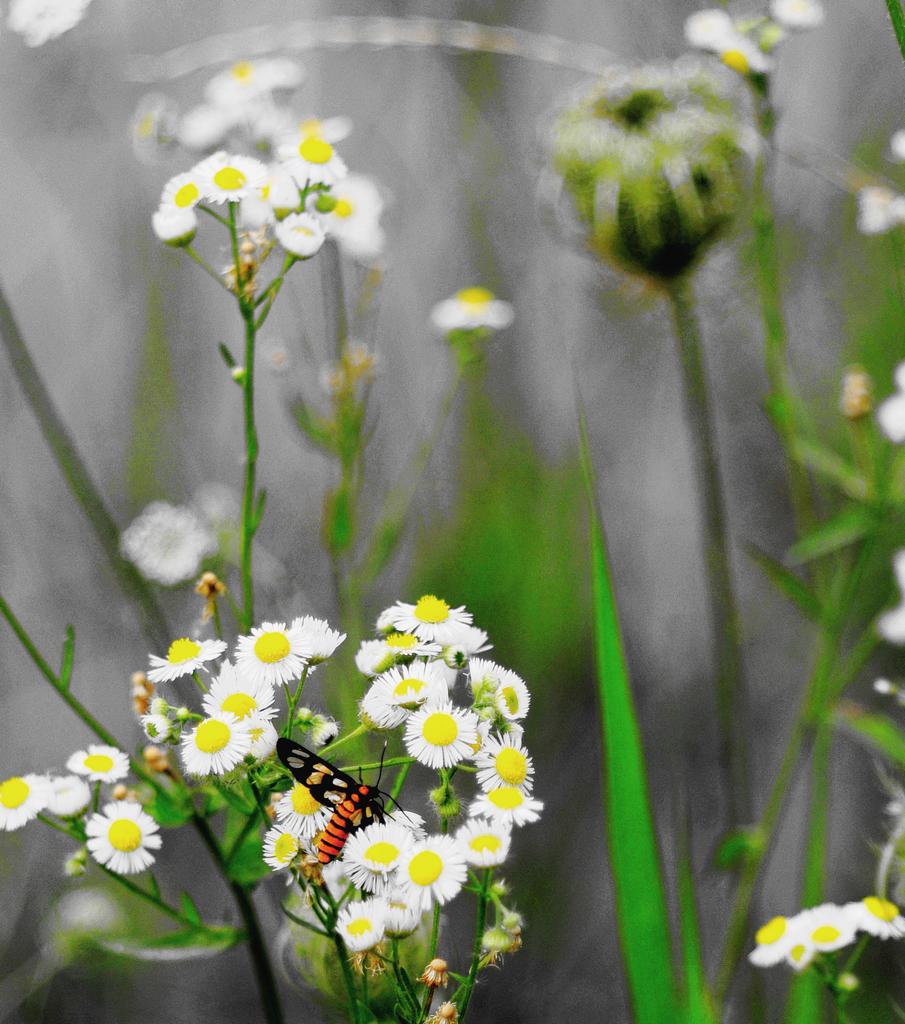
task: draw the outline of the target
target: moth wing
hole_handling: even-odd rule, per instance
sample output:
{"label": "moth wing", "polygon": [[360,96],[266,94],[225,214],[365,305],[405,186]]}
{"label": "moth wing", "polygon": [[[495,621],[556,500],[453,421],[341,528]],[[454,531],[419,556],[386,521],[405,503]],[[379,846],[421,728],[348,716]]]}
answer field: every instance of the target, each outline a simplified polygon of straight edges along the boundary
{"label": "moth wing", "polygon": [[352,792],[357,783],[353,779],[317,754],[287,738],[280,738],[277,743],[277,752],[281,761],[289,770],[296,780],[307,787],[316,800],[325,805],[334,805],[342,801],[348,792]]}

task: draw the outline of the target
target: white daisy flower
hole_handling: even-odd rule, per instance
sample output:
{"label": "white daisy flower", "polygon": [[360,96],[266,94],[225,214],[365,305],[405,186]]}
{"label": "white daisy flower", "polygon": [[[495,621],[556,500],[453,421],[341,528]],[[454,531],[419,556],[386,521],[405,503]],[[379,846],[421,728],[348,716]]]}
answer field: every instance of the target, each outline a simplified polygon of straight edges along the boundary
{"label": "white daisy flower", "polygon": [[382,638],[362,641],[356,657],[356,665],[363,674],[371,676],[384,672],[400,661],[407,661],[416,657],[429,658],[438,656],[441,649],[439,644],[423,640],[412,633],[391,632]]}
{"label": "white daisy flower", "polygon": [[486,816],[495,821],[507,821],[516,826],[520,826],[538,820],[544,803],[533,798],[518,787],[509,785],[495,787],[481,794],[469,807],[469,817]]}
{"label": "white daisy flower", "polygon": [[[796,928],[800,928],[803,942],[806,948],[823,953],[833,952],[850,944],[855,940],[857,928],[854,915],[847,909],[831,903],[827,903],[802,911],[795,920]],[[804,956],[796,957],[794,947],[791,954],[794,962],[800,963]]]}
{"label": "white daisy flower", "polygon": [[324,229],[318,218],[308,213],[291,213],[278,223],[275,229],[276,238],[287,252],[300,259],[310,258],[320,250],[326,237]]}
{"label": "white daisy flower", "polygon": [[197,230],[197,217],[193,209],[182,210],[171,208],[161,208],[152,215],[152,228],[157,238],[166,244],[176,247],[185,246],[193,240]]}
{"label": "white daisy flower", "polygon": [[368,720],[380,729],[391,729],[401,724],[413,712],[429,701],[435,703],[448,700],[449,694],[444,666],[416,659],[411,665],[392,668],[375,678],[361,703],[361,710]]}
{"label": "white daisy flower", "polygon": [[238,216],[238,225],[241,230],[248,231],[257,231],[273,222],[274,216],[271,206],[260,194],[252,193],[242,198],[239,203]]}
{"label": "white daisy flower", "polygon": [[760,967],[772,966],[788,958],[792,949],[800,940],[799,930],[794,920],[781,916],[775,916],[756,931],[755,936],[756,947],[748,956],[748,960],[754,965]]}
{"label": "white daisy flower", "polygon": [[385,933],[392,938],[403,938],[413,933],[418,927],[423,915],[423,910],[420,899],[414,902],[406,900],[404,890],[397,886],[384,897],[387,904],[387,911],[385,919]]}
{"label": "white daisy flower", "polygon": [[276,748],[278,733],[270,720],[260,715],[255,714],[248,717],[243,723],[246,727],[251,738],[251,747],[249,753],[256,761],[264,760],[272,755]]}
{"label": "white daisy flower", "polygon": [[897,391],[880,404],[876,412],[876,419],[881,429],[891,441],[897,444],[905,443],[905,362],[901,362],[896,368],[894,376]]}
{"label": "white daisy flower", "polygon": [[423,595],[415,605],[398,601],[393,607],[393,624],[395,629],[402,633],[415,634],[419,639],[444,645],[457,643],[462,626],[471,626],[473,616],[462,606],[453,609],[443,600],[433,595]]}
{"label": "white daisy flower", "polygon": [[47,810],[60,817],[67,818],[78,816],[89,805],[91,798],[91,789],[84,779],[76,775],[49,778],[50,790],[47,803]]}
{"label": "white daisy flower", "polygon": [[771,0],[770,13],[773,19],[782,26],[793,29],[804,29],[816,27],[822,24],[824,20],[824,11],[822,5],[816,0]]}
{"label": "white daisy flower", "polygon": [[500,865],[507,859],[511,843],[511,826],[499,820],[477,818],[463,825],[457,832],[455,837],[461,848],[466,861],[473,866],[488,868]]}
{"label": "white daisy flower", "polygon": [[257,159],[240,155],[233,155],[220,151],[198,164],[191,172],[198,175],[202,194],[206,200],[215,203],[240,200],[250,194],[258,193],[261,188],[266,185],[268,174],[266,166]]}
{"label": "white daisy flower", "polygon": [[235,715],[237,719],[242,720],[250,716],[271,719],[279,712],[274,705],[275,693],[273,685],[265,679],[252,679],[249,675],[239,672],[229,661],[225,661],[222,665],[218,676],[202,699],[202,705],[205,712],[211,716],[224,712]]}
{"label": "white daisy flower", "polygon": [[314,665],[331,657],[346,638],[345,634],[331,628],[327,621],[306,615],[295,619],[292,624],[292,629],[298,629],[303,633],[305,643],[310,651],[308,661],[310,665]]}
{"label": "white daisy flower", "polygon": [[353,125],[349,117],[337,116],[336,117],[320,119],[315,117],[304,118],[299,122],[294,137],[284,140],[288,145],[294,141],[297,144],[307,138],[319,138],[329,143],[334,143],[342,141],[350,135]]}
{"label": "white daisy flower", "polygon": [[485,631],[473,626],[462,626],[459,632],[456,643],[443,648],[442,656],[447,665],[453,668],[459,669],[463,668],[468,660],[479,654],[491,649],[493,645],[488,642],[488,635]]}
{"label": "white daisy flower", "polygon": [[890,151],[892,159],[897,162],[905,162],[905,130],[899,129],[890,137]]}
{"label": "white daisy flower", "polygon": [[301,201],[299,188],[292,177],[279,165],[273,165],[270,169],[268,180],[262,191],[265,199],[271,208],[275,217],[281,220],[291,213],[300,212]]}
{"label": "white daisy flower", "polygon": [[101,813],[95,813],[86,821],[87,847],[96,861],[117,874],[129,874],[141,872],[154,863],[156,857],[148,851],[159,849],[163,841],[158,834],[159,826],[136,802],[124,800],[107,803]]}
{"label": "white daisy flower", "polygon": [[174,724],[168,716],[160,714],[151,713],[141,716],[140,723],[147,738],[153,741],[167,741],[172,731]]}
{"label": "white daisy flower", "polygon": [[336,720],[324,715],[317,715],[313,720],[309,735],[309,740],[314,747],[321,747],[337,738],[340,730],[340,724]]}
{"label": "white daisy flower", "polygon": [[242,722],[233,714],[221,712],[202,721],[193,728],[184,732],[181,739],[183,763],[187,772],[198,777],[213,774],[222,775],[236,767],[251,752],[252,740],[246,720]]}
{"label": "white daisy flower", "polygon": [[288,867],[303,848],[300,838],[289,828],[282,824],[276,824],[265,833],[263,843],[263,859],[274,871]]}
{"label": "white daisy flower", "polygon": [[883,638],[892,644],[905,644],[905,548],[895,553],[893,557],[893,569],[902,597],[898,606],[880,616],[877,622],[878,631]]}
{"label": "white daisy flower", "polygon": [[436,835],[416,842],[407,850],[400,863],[397,877],[406,901],[426,910],[434,899],[442,905],[455,897],[466,880],[467,872],[465,857],[458,843],[450,836]]}
{"label": "white daisy flower", "polygon": [[534,769],[532,759],[518,737],[494,735],[486,738],[474,760],[477,770],[477,780],[483,789],[487,790],[502,786],[515,786],[530,791],[533,781]]}
{"label": "white daisy flower", "polygon": [[905,920],[896,904],[888,900],[874,896],[869,896],[858,902],[847,904],[845,908],[858,930],[885,940],[891,938],[905,938]]}
{"label": "white daisy flower", "polygon": [[12,0],[9,9],[7,24],[11,30],[23,36],[27,45],[31,47],[40,46],[72,29],[82,20],[91,0]]}
{"label": "white daisy flower", "polygon": [[876,235],[884,233],[905,222],[905,196],[900,195],[883,186],[866,186],[859,190],[857,196],[857,227],[860,232],[867,235]]}
{"label": "white daisy flower", "polygon": [[404,742],[408,753],[422,763],[432,768],[449,768],[474,754],[473,748],[477,740],[477,718],[474,713],[454,706],[451,701],[447,700],[434,704],[430,704],[411,714],[406,723]]}
{"label": "white daisy flower", "polygon": [[727,40],[735,39],[737,31],[731,18],[725,10],[717,8],[703,10],[695,12],[686,19],[684,29],[685,38],[690,46],[717,53]]}
{"label": "white daisy flower", "polygon": [[129,772],[129,759],[126,753],[112,746],[94,744],[90,744],[87,749],[74,752],[66,762],[66,770],[88,777],[90,781],[109,783],[115,782],[127,776]]}
{"label": "white daisy flower", "polygon": [[290,790],[283,794],[275,808],[277,820],[302,838],[310,838],[323,829],[332,815],[332,809],[320,803],[302,783],[296,781]]}
{"label": "white daisy flower", "polygon": [[318,184],[332,186],[343,179],[348,173],[346,165],[331,143],[317,136],[309,135],[299,142],[280,146],[278,152],[284,168],[301,188]]}
{"label": "white daisy flower", "polygon": [[488,660],[475,658],[469,661],[469,682],[477,700],[488,692],[494,694],[498,709],[507,720],[515,721],[525,717],[530,707],[530,694],[524,681],[514,672]]}
{"label": "white daisy flower", "polygon": [[190,509],[159,501],[149,504],[121,535],[120,548],[124,557],[133,563],[146,578],[165,585],[172,585],[194,578],[198,573],[203,559],[215,553],[218,547],[215,536]]}
{"label": "white daisy flower", "polygon": [[147,674],[150,681],[154,683],[167,682],[193,673],[201,668],[208,662],[218,659],[224,652],[227,646],[225,642],[215,639],[208,639],[197,641],[187,637],[183,637],[173,641],[168,649],[166,657],[162,658],[153,654],[149,655],[150,668]]}
{"label": "white daisy flower", "polygon": [[311,651],[306,642],[304,632],[293,624],[287,629],[285,623],[263,622],[260,627],[254,627],[250,635],[239,636],[235,657],[236,667],[240,675],[253,682],[264,682],[274,687],[300,677]]}
{"label": "white daisy flower", "polygon": [[336,923],[336,930],[341,936],[349,952],[354,953],[371,949],[383,939],[385,933],[386,903],[383,899],[372,898],[367,900],[350,902],[339,914]]}
{"label": "white daisy flower", "polygon": [[342,250],[351,258],[363,261],[372,261],[381,255],[385,247],[385,235],[379,221],[384,205],[379,189],[374,181],[362,175],[350,174],[334,186],[328,195],[312,199],[312,208],[319,214],[329,235],[337,240]]}
{"label": "white daisy flower", "polygon": [[[469,287],[459,291],[453,296],[436,304],[431,311],[430,320],[435,328],[445,334],[455,331],[483,329],[501,330],[509,326],[514,318],[513,307],[509,303],[496,299],[492,292],[482,287]],[[471,621],[470,615],[467,621]]]}
{"label": "white daisy flower", "polygon": [[204,91],[206,99],[211,103],[228,109],[258,100],[276,90],[296,88],[304,79],[304,69],[292,59],[279,57],[255,61],[243,60],[236,62],[229,68],[213,77],[207,84]]}
{"label": "white daisy flower", "polygon": [[346,875],[357,887],[371,893],[386,894],[392,881],[391,877],[399,865],[402,858],[415,839],[412,832],[394,823],[375,823],[351,835],[346,842],[343,854]]}
{"label": "white daisy flower", "polygon": [[35,774],[28,774],[21,777],[17,776],[6,779],[0,783],[0,831],[14,831],[24,826],[46,808],[52,797],[51,783],[47,777]]}
{"label": "white daisy flower", "polygon": [[235,111],[231,111],[208,104],[200,104],[188,110],[181,118],[176,132],[177,140],[184,148],[194,152],[204,152],[220,145],[236,122]]}
{"label": "white daisy flower", "polygon": [[183,210],[192,210],[202,198],[201,175],[190,171],[178,174],[168,180],[161,194],[160,209]]}

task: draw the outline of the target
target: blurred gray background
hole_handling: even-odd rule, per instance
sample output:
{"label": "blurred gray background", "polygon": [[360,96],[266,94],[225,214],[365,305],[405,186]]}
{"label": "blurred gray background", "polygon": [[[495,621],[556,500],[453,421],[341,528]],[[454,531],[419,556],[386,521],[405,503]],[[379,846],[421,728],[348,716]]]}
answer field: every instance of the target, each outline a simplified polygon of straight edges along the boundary
{"label": "blurred gray background", "polygon": [[[340,148],[352,168],[377,177],[389,190],[387,269],[372,338],[383,363],[373,400],[380,413],[367,476],[376,495],[418,442],[451,373],[451,358],[426,325],[431,305],[466,284],[483,282],[516,306],[516,324],[492,342],[484,389],[510,431],[552,468],[575,457],[574,371],[586,403],[615,575],[667,865],[677,805],[690,805],[707,955],[719,949],[730,889],[709,862],[722,826],[699,545],[673,340],[662,302],[568,247],[542,227],[535,199],[544,119],[562,94],[591,77],[516,57],[358,46],[304,53],[303,112],[350,115],[356,130]],[[597,43],[628,63],[679,56],[690,2],[364,3],[93,2],[81,26],[36,50],[7,31],[0,38],[0,165],[2,172],[0,279],[50,391],[119,523],[124,526],[150,496],[186,501],[203,481],[241,485],[241,402],[216,353],[219,341],[238,343],[240,323],[211,281],[152,237],[149,220],[163,182],[191,158],[141,165],[134,156],[127,129],[145,86],[129,80],[131,54],[156,54],[216,33],[334,14],[455,17]],[[627,1021],[599,808],[600,760],[587,615],[583,515],[575,508],[575,532],[550,554],[549,571],[577,596],[546,628],[569,647],[541,662],[525,663],[515,623],[499,638],[491,606],[476,620],[497,640],[496,657],[524,674],[536,697],[526,734],[547,814],[518,835],[509,876],[526,919],[525,948],[482,981],[474,1002],[475,1019],[500,1022]],[[879,316],[891,285],[871,269],[885,241],[856,235],[853,196],[840,185],[840,161],[884,176],[884,141],[901,125],[902,67],[880,0],[828,0],[826,26],[791,40],[782,51],[775,85],[781,115],[776,178],[787,310],[796,378],[821,418],[833,420],[839,370]],[[812,657],[810,634],[742,553],[748,542],[779,556],[792,537],[782,458],[759,401],[765,389],[759,317],[745,255],[746,227],[712,253],[697,278],[725,474],[745,635],[755,790],[761,803],[777,763]],[[119,735],[140,742],[127,694],[129,675],[145,665],[147,647],[61,477],[4,358],[0,359],[0,588],[53,661],[69,622],[78,634],[74,688]],[[261,594],[259,615],[335,614],[329,566],[318,541],[321,498],[334,469],[294,431],[285,397],[298,390],[317,398],[317,365],[328,357],[318,266],[297,273],[264,333],[292,354],[287,374],[260,374],[261,481],[270,494],[260,543],[284,569]],[[19,1021],[255,1020],[258,1006],[242,949],[212,959],[95,973],[83,965],[62,972],[11,1016]],[[4,626],[0,631],[0,775],[57,767],[90,737],[43,683]],[[27,968],[42,944],[49,909],[64,891],[65,840],[33,826],[0,838],[0,973]],[[834,756],[828,898],[854,899],[869,887],[884,798],[869,756],[841,739]],[[418,495],[406,550],[380,582],[368,612],[409,596],[416,538],[422,555],[455,515],[461,403]],[[228,913],[226,895],[193,837],[167,833],[160,875],[166,886],[190,879],[212,917]],[[802,825],[793,799],[759,902],[759,916],[796,910]],[[178,391],[158,396],[165,430],[149,488],[128,473],[149,401],[148,362],[166,353]],[[286,982],[289,1020],[328,1020],[314,994]],[[159,85],[184,107],[196,100],[212,69]],[[282,881],[273,878],[257,896],[266,930],[277,931]],[[454,911],[450,948],[464,956],[470,923]],[[177,595],[169,605],[170,621],[191,623],[195,601]],[[856,694],[869,701],[868,677]]]}

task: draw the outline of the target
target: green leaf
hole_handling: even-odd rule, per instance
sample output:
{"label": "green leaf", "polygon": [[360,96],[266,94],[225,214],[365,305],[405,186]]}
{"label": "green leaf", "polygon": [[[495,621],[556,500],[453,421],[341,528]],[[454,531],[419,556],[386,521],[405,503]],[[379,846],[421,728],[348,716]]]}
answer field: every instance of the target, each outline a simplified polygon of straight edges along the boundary
{"label": "green leaf", "polygon": [[839,707],[835,715],[835,721],[864,741],[873,749],[901,768],[905,768],[905,732],[893,720],[882,714],[870,713],[851,703],[845,703]]}
{"label": "green leaf", "polygon": [[190,820],[192,816],[192,806],[188,793],[181,789],[161,789],[155,791],[153,796],[145,808],[155,821],[163,827],[178,827]]}
{"label": "green leaf", "polygon": [[228,347],[221,342],[218,347],[221,357],[229,370],[232,371],[237,364],[236,361]]}
{"label": "green leaf", "polygon": [[750,545],[746,550],[750,558],[760,567],[767,577],[785,597],[789,599],[811,620],[819,622],[822,617],[822,610],[818,599],[803,581],[789,569],[756,547]]}
{"label": "green leaf", "polygon": [[715,1024],[714,1008],[708,987],[703,961],[698,914],[687,836],[681,836],[678,865],[678,886],[680,935],[683,972],[682,987],[684,1002],[684,1019],[687,1024]]}
{"label": "green leaf", "polygon": [[831,449],[825,447],[812,440],[799,438],[795,441],[792,454],[795,459],[811,469],[849,497],[860,500],[866,496],[867,490],[863,476],[846,460]]}
{"label": "green leaf", "polygon": [[794,564],[802,564],[822,556],[833,553],[863,538],[873,531],[877,525],[877,519],[872,510],[864,506],[852,506],[842,511],[804,536],[789,549],[788,558]]}
{"label": "green leaf", "polygon": [[204,928],[179,930],[157,938],[141,939],[95,938],[97,945],[110,953],[146,961],[176,961],[212,957],[244,940],[244,934],[237,929],[225,926],[209,926]]}
{"label": "green leaf", "polygon": [[202,925],[202,919],[197,907],[190,895],[184,891],[180,894],[180,908],[184,917],[196,925]]}
{"label": "green leaf", "polygon": [[297,400],[291,407],[291,412],[298,427],[314,444],[323,449],[331,452],[336,449],[336,439],[332,423],[311,411],[303,401]]}
{"label": "green leaf", "polygon": [[59,676],[59,689],[64,692],[68,690],[70,685],[73,667],[74,656],[75,636],[73,625],[66,626],[66,634],[63,646],[61,665]]}
{"label": "green leaf", "polygon": [[681,1017],[673,973],[669,918],[665,900],[663,878],[650,801],[643,749],[624,652],[616,602],[612,585],[604,532],[599,512],[584,413],[580,412],[580,444],[589,512],[596,656],[604,759],[604,813],[616,900],[617,925],[636,1024],[663,1024]]}
{"label": "green leaf", "polygon": [[228,866],[228,874],[231,880],[243,886],[252,886],[271,871],[263,860],[262,837],[252,831],[233,855]]}
{"label": "green leaf", "polygon": [[731,870],[740,869],[750,858],[754,854],[759,851],[763,844],[755,829],[736,829],[728,833],[719,844],[713,858],[715,866],[723,870]]}
{"label": "green leaf", "polygon": [[253,516],[253,530],[257,530],[263,517],[266,502],[267,494],[266,488],[261,488],[258,494]]}

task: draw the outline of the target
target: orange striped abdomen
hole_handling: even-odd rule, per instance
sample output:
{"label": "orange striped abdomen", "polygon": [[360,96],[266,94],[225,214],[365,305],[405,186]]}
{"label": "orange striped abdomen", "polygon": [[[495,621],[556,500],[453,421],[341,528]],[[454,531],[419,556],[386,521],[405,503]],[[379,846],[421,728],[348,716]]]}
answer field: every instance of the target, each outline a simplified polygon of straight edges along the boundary
{"label": "orange striped abdomen", "polygon": [[328,864],[340,856],[351,829],[357,825],[361,818],[361,811],[358,794],[352,794],[351,798],[343,800],[336,808],[318,842],[318,861],[322,864]]}

